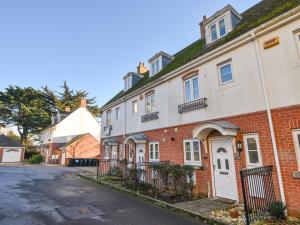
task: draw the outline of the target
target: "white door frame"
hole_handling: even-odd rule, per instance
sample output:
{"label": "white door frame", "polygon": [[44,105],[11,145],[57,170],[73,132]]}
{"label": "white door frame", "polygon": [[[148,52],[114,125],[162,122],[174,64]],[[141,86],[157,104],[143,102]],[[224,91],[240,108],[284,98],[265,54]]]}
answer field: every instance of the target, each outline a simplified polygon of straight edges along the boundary
{"label": "white door frame", "polygon": [[[228,136],[217,136],[208,139],[209,143],[210,153],[211,170],[212,182],[213,196],[216,197],[215,177],[215,175],[213,165],[213,155],[212,142],[215,141],[230,141],[232,144],[232,138],[234,137]],[[239,199],[238,192],[237,180],[235,164],[234,155],[234,146],[232,146],[232,151],[234,163],[233,161],[233,167],[235,182],[236,195],[236,199],[235,199],[238,203]]]}

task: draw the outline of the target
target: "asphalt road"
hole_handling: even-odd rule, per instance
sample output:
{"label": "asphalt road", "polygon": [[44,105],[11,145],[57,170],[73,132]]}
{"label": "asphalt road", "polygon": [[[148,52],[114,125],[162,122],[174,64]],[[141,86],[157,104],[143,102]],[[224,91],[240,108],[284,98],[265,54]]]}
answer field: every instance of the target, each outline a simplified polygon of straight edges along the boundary
{"label": "asphalt road", "polygon": [[189,218],[129,196],[80,178],[76,176],[77,169],[60,167],[38,166],[0,166],[0,225],[52,225],[57,224],[92,225],[97,224],[102,225],[195,225],[200,223]]}

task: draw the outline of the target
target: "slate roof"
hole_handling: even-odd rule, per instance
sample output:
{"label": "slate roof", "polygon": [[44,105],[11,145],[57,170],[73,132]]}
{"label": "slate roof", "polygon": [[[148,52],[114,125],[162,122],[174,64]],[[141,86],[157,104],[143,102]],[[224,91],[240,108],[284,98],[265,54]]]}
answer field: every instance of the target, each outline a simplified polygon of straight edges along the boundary
{"label": "slate roof", "polygon": [[233,40],[251,30],[275,18],[300,5],[300,0],[262,0],[262,1],[242,13],[241,12],[242,19],[234,30],[229,33],[224,37],[213,43],[209,45],[206,44],[204,39],[200,39],[191,44],[174,55],[174,60],[170,63],[158,73],[150,78],[149,76],[149,72],[145,73],[143,78],[139,80],[139,82],[131,88],[125,92],[121,91],[117,94],[104,105],[101,107],[104,107],[114,102],[130,93],[155,80],[178,68],[199,57],[204,55],[209,52]]}
{"label": "slate roof", "polygon": [[23,145],[19,142],[7,136],[1,134],[0,137],[0,147],[23,147]]}

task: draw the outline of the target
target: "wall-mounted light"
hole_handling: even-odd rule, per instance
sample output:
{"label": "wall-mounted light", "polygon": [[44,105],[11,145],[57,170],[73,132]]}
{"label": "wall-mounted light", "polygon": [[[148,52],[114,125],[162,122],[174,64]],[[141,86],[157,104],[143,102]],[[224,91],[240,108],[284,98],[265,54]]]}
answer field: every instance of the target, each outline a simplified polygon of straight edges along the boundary
{"label": "wall-mounted light", "polygon": [[243,150],[243,142],[241,141],[237,141],[236,144],[236,148],[239,153],[240,154]]}

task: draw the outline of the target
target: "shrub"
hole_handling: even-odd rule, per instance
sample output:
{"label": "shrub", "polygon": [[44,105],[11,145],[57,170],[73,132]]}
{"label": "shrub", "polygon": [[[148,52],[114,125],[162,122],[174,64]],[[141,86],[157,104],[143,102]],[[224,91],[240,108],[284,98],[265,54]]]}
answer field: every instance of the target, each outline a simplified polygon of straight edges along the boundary
{"label": "shrub", "polygon": [[269,208],[269,212],[272,217],[276,219],[285,219],[286,217],[285,213],[286,207],[284,203],[280,201],[278,201],[271,204],[271,206]]}
{"label": "shrub", "polygon": [[35,154],[33,155],[28,159],[28,163],[31,164],[41,164],[39,163],[43,162],[43,157],[39,154]]}
{"label": "shrub", "polygon": [[109,175],[111,176],[120,177],[121,179],[122,175],[122,172],[120,168],[116,166],[112,166],[109,171]]}

